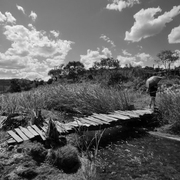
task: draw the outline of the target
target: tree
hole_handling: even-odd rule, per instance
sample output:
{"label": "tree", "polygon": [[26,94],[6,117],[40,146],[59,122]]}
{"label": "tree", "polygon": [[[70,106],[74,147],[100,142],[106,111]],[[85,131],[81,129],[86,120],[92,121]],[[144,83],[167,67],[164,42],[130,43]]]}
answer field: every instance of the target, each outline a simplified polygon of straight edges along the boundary
{"label": "tree", "polygon": [[65,65],[63,64],[59,65],[61,66],[56,67],[53,69],[52,69],[48,72],[48,76],[51,76],[51,78],[56,79],[57,79],[63,76],[64,74],[64,69]]}
{"label": "tree", "polygon": [[21,92],[21,89],[18,79],[12,79],[10,82],[10,86],[8,91],[12,93],[15,92]]}
{"label": "tree", "polygon": [[112,69],[110,68],[114,69],[118,69],[120,67],[119,62],[119,61],[111,57],[112,58],[102,58],[100,62],[95,62],[93,66],[94,69]]}
{"label": "tree", "polygon": [[165,70],[166,69],[168,68],[170,69],[172,63],[173,63],[179,59],[179,56],[177,52],[175,51],[168,50],[165,50],[161,51],[161,52],[157,54],[157,56],[159,59],[155,61],[160,62],[164,65]]}
{"label": "tree", "polygon": [[79,75],[83,75],[85,71],[85,69],[84,64],[79,61],[72,61],[68,63],[64,68],[65,72],[69,78],[74,80],[77,79],[78,74]]}

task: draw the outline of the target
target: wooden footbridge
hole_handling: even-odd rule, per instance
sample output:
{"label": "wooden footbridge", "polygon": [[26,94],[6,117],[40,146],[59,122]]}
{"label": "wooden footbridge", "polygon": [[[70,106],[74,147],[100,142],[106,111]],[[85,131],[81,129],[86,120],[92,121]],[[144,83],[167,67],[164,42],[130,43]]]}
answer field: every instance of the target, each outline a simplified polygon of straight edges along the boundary
{"label": "wooden footbridge", "polygon": [[[112,113],[106,114],[98,114],[94,113],[93,115],[87,117],[79,118],[74,118],[74,122],[64,123],[60,123],[59,121],[55,121],[56,127],[59,133],[62,134],[68,134],[74,132],[78,129],[82,130],[80,129],[96,130],[105,128],[110,127],[117,125],[123,125],[128,123],[141,121],[145,118],[147,118],[151,115],[152,115],[153,111],[149,109],[146,109],[142,110],[122,111],[116,111]],[[44,126],[42,127],[34,125],[27,126],[26,128],[21,126],[12,130],[6,132],[12,137],[8,140],[8,144],[16,143],[20,143],[24,141],[32,139],[38,136],[39,137],[43,140],[47,139],[46,138],[45,133],[46,133],[48,128],[48,124],[44,124]]]}

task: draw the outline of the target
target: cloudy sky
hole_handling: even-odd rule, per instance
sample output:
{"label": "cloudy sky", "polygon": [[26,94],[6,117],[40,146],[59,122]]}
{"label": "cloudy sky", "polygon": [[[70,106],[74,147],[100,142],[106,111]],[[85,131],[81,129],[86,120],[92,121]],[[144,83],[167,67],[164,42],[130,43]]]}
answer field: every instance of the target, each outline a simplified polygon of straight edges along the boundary
{"label": "cloudy sky", "polygon": [[180,0],[0,0],[0,79],[5,78],[27,78],[31,79],[38,78],[46,79],[48,71],[55,66],[72,61],[81,61],[87,68],[91,67],[94,62],[99,60],[104,57],[113,57],[119,60],[122,66],[129,63],[133,65],[152,66],[157,54],[162,50],[168,49],[173,50],[180,50]]}

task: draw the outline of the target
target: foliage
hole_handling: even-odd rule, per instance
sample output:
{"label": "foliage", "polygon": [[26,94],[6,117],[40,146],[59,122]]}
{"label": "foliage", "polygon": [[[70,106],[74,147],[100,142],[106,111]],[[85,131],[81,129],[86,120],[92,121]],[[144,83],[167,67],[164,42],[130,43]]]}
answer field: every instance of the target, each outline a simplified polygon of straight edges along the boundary
{"label": "foliage", "polygon": [[162,51],[156,55],[158,56],[156,57],[160,58],[156,61],[159,61],[163,64],[165,69],[167,69],[167,67],[170,69],[172,63],[173,63],[179,59],[179,56],[176,51],[174,52],[170,50],[164,50]]}
{"label": "foliage", "polygon": [[45,160],[47,153],[47,151],[41,143],[32,143],[28,150],[29,156],[30,154],[33,158],[35,160],[39,162],[43,162]]}
{"label": "foliage", "polygon": [[51,162],[60,169],[61,169],[66,173],[73,173],[77,172],[77,171],[81,166],[81,161],[80,161],[77,149],[71,145],[67,145],[60,148],[58,148],[52,151],[51,158]]}
{"label": "foliage", "polygon": [[111,112],[115,110],[123,110],[128,109],[129,103],[128,94],[123,91],[120,91],[113,88],[104,88],[97,84],[82,83],[82,84],[59,85],[61,84],[47,86],[43,86],[33,90],[25,92],[4,95],[1,100],[2,102],[2,110],[9,113],[12,112],[27,112],[32,114],[33,110],[40,109],[56,110],[70,114],[75,115],[85,115],[90,114],[94,112],[99,113],[104,113]]}
{"label": "foliage", "polygon": [[120,61],[113,59],[115,58],[110,57],[112,58],[102,58],[100,62],[95,62],[92,68],[95,69],[109,69],[113,68],[114,69],[118,69],[120,67],[119,62]]}
{"label": "foliage", "polygon": [[173,91],[169,91],[169,93],[164,92],[164,93],[162,92],[159,97],[158,102],[158,106],[160,111],[162,115],[162,120],[161,125],[164,125],[169,124],[170,126],[170,131],[176,134],[180,134],[180,94],[178,93],[174,93]]}

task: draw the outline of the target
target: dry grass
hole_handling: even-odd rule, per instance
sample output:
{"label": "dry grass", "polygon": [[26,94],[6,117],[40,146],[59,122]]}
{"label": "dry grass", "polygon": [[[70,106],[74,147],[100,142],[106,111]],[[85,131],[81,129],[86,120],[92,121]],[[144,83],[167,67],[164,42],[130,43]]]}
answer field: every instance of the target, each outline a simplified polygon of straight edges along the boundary
{"label": "dry grass", "polygon": [[164,125],[169,124],[169,131],[174,133],[176,134],[180,134],[180,94],[178,93],[174,93],[169,91],[169,93],[163,93],[159,94],[158,101],[158,106],[160,111],[162,115],[162,118],[161,125]]}
{"label": "dry grass", "polygon": [[57,85],[46,86],[35,89],[28,92],[24,92],[11,94],[6,94],[1,96],[1,110],[8,113],[21,112],[27,112],[32,114],[32,112],[38,109],[44,109],[53,110],[64,111],[82,114],[90,114],[94,112],[99,113],[105,113],[116,110],[123,110],[127,109],[129,105],[129,101],[128,94],[123,91],[119,91],[112,88],[103,88],[99,85],[93,85],[87,83],[83,84],[77,84],[65,85],[63,86],[59,84]]}

